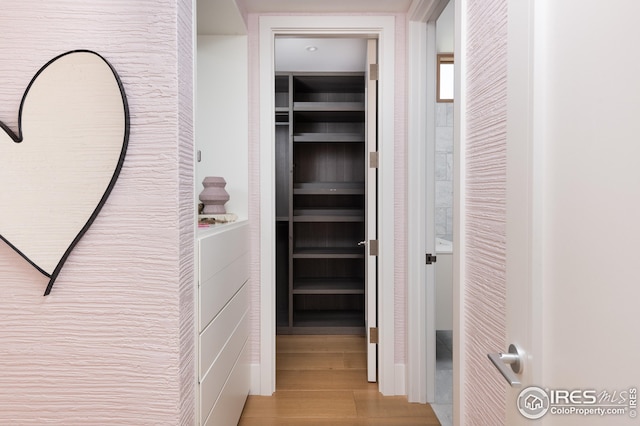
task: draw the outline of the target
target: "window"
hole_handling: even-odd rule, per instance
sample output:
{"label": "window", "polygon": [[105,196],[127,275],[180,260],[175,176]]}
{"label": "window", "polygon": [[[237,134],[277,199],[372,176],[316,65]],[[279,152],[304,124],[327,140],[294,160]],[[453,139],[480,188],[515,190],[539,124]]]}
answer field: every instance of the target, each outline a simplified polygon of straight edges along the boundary
{"label": "window", "polygon": [[437,55],[437,102],[453,102],[454,96],[454,58],[453,53],[443,53]]}

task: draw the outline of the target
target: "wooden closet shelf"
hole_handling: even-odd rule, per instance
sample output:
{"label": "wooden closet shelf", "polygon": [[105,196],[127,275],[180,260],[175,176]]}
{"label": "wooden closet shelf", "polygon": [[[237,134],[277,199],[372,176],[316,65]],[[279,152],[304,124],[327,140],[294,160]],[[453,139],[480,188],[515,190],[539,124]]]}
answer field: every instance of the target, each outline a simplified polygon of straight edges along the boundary
{"label": "wooden closet shelf", "polygon": [[294,183],[293,192],[294,190],[294,195],[352,195],[364,194],[364,182],[305,182],[303,183]]}
{"label": "wooden closet shelf", "polygon": [[355,259],[360,258],[364,258],[364,251],[361,247],[349,248],[343,247],[331,248],[324,247],[320,248],[295,248],[293,254],[293,259],[346,259],[350,258]]}
{"label": "wooden closet shelf", "polygon": [[359,209],[295,209],[293,219],[296,222],[364,222],[364,211]]}
{"label": "wooden closet shelf", "polygon": [[328,278],[304,278],[294,279],[293,288],[293,294],[364,294],[364,279],[326,277]]}
{"label": "wooden closet shelf", "polygon": [[313,133],[309,132],[310,133],[297,133],[293,135],[293,141],[300,143],[319,142],[332,143],[349,143],[347,142],[362,143],[365,139],[364,134],[360,133],[345,133],[317,132]]}
{"label": "wooden closet shelf", "polygon": [[299,102],[294,102],[293,107],[293,111],[365,111],[365,107],[364,102],[301,102],[297,101]]}

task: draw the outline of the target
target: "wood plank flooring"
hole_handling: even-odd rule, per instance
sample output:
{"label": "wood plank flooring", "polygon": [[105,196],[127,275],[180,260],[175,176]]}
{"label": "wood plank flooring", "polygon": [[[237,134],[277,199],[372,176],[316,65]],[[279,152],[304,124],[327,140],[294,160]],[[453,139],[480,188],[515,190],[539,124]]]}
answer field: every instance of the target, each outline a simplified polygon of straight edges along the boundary
{"label": "wood plank flooring", "polygon": [[273,396],[249,396],[238,426],[317,426],[358,426],[373,425],[388,426],[441,425],[429,405],[408,403],[406,397],[394,396],[385,398],[378,392],[376,383],[368,383],[366,373],[366,347],[365,338],[360,336],[297,336],[284,335],[277,336],[276,391]]}

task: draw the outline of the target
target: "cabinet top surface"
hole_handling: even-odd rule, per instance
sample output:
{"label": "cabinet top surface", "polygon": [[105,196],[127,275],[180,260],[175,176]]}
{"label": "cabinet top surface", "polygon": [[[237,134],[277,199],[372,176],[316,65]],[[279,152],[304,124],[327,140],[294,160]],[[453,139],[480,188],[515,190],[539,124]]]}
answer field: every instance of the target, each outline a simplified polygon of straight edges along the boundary
{"label": "cabinet top surface", "polygon": [[211,225],[208,227],[198,228],[196,234],[196,239],[200,240],[204,238],[222,233],[230,230],[245,226],[248,226],[249,221],[246,219],[240,219],[236,221],[228,223],[222,223]]}

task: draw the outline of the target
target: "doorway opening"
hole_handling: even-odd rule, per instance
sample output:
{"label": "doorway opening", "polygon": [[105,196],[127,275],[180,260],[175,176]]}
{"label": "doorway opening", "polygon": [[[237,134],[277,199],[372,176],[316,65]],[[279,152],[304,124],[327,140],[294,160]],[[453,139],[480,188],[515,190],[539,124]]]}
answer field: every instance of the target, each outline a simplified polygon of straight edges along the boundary
{"label": "doorway opening", "polygon": [[454,124],[454,112],[453,69],[455,61],[454,50],[454,2],[450,0],[436,21],[436,80],[434,180],[435,184],[435,248],[437,259],[435,266],[435,344],[436,348],[435,397],[432,406],[444,426],[453,423],[453,298],[453,202],[454,174],[453,170],[454,160],[453,148]]}
{"label": "doorway opening", "polygon": [[288,37],[275,37],[274,123],[275,141],[275,299],[276,333],[282,335],[361,335],[362,350],[367,353],[367,380],[376,382],[376,344],[369,339],[371,333],[377,330],[377,252],[377,241],[376,170],[369,162],[370,153],[377,153],[377,77],[371,75],[370,65],[377,63],[377,40],[360,37],[341,38],[331,37]]}
{"label": "doorway opening", "polygon": [[379,44],[378,117],[379,166],[378,171],[378,198],[377,202],[379,247],[378,268],[378,326],[380,330],[378,347],[378,388],[385,396],[404,393],[404,384],[398,381],[398,370],[395,366],[394,293],[394,232],[395,214],[393,201],[395,197],[394,178],[394,152],[396,136],[395,109],[395,18],[391,16],[261,16],[259,20],[259,59],[259,149],[260,211],[260,261],[259,280],[260,308],[258,320],[260,333],[259,350],[259,364],[253,377],[255,393],[270,395],[275,391],[276,369],[276,278],[275,263],[276,225],[275,190],[276,186],[275,159],[275,139],[274,122],[275,112],[274,91],[275,77],[274,62],[275,38],[279,36],[310,37],[353,37],[376,38]]}
{"label": "doorway opening", "polygon": [[[436,133],[447,133],[447,142],[452,146],[453,138],[450,131],[455,129],[453,119],[454,103],[437,105],[436,76],[438,50],[436,30],[439,17],[446,16],[445,8],[454,6],[448,0],[426,1],[416,1],[409,14],[409,127],[408,166],[409,180],[408,219],[409,227],[415,231],[409,234],[409,246],[408,259],[410,284],[408,288],[407,311],[407,327],[408,397],[411,402],[438,403],[442,401],[441,395],[437,395],[436,373],[437,358],[442,359],[443,354],[450,360],[451,352],[447,334],[438,333],[441,341],[441,349],[438,358],[436,330],[452,330],[455,317],[452,305],[436,296],[437,287],[436,272],[444,272],[446,260],[443,255],[453,256],[442,249],[450,244],[436,244],[436,237],[439,233],[442,242],[454,234],[451,224],[453,210],[443,203],[443,197],[452,202],[453,155],[451,147],[443,145],[436,148]],[[440,192],[438,229],[436,230],[436,191]],[[450,323],[444,326],[436,319],[444,313]],[[441,48],[440,52],[452,54],[454,49],[451,44],[446,50]],[[440,182],[436,186],[436,175],[450,182]],[[436,169],[436,154],[443,162]],[[453,361],[448,361],[449,371],[452,372]],[[453,22],[451,22],[451,40],[453,40]],[[453,293],[453,285],[447,285],[449,291]],[[438,124],[443,128],[438,130]]]}

